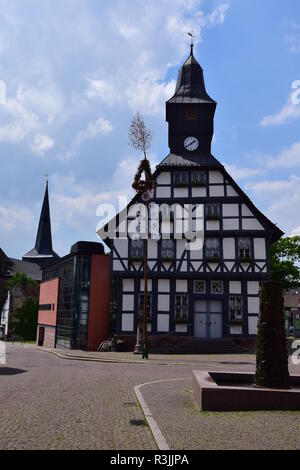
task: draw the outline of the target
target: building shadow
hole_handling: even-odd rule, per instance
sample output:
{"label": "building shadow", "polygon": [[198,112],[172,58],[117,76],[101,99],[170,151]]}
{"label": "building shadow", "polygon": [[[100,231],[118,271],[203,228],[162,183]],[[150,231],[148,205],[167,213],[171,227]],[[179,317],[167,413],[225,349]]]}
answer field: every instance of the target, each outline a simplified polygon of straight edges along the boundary
{"label": "building shadow", "polygon": [[8,367],[0,367],[0,376],[3,375],[16,375],[21,374],[26,372],[28,371],[20,369]]}

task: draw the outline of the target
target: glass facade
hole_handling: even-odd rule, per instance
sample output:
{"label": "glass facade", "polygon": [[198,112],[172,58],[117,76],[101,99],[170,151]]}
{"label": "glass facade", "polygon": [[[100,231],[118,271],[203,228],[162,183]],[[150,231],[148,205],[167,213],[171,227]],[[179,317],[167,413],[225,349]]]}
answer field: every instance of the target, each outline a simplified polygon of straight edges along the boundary
{"label": "glass facade", "polygon": [[88,345],[88,323],[89,301],[90,288],[91,260],[91,256],[74,256],[66,259],[52,267],[48,268],[44,274],[44,281],[59,277],[60,281],[59,285],[58,304],[57,324],[56,343],[58,347],[63,347],[81,349],[87,349]]}

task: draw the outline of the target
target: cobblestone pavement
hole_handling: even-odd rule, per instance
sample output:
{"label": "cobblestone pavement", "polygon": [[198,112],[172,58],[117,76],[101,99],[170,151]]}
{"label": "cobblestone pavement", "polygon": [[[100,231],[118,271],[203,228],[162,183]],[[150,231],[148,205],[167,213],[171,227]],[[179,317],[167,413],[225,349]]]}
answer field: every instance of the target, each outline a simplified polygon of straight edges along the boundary
{"label": "cobblestone pavement", "polygon": [[[46,352],[15,345],[7,345],[7,366],[0,366],[0,394],[1,398],[0,449],[156,449],[155,442],[148,426],[144,424],[144,418],[133,391],[134,385],[157,380],[184,378],[188,380],[143,386],[142,392],[171,448],[181,449],[204,448],[300,448],[300,413],[199,413],[191,395],[191,371],[196,368],[194,364],[167,365],[149,364],[143,366],[136,364],[90,362],[62,359]],[[213,370],[254,370],[253,361],[241,356],[219,356],[210,361]],[[207,369],[207,358],[203,358],[203,363],[199,360],[196,369]]]}

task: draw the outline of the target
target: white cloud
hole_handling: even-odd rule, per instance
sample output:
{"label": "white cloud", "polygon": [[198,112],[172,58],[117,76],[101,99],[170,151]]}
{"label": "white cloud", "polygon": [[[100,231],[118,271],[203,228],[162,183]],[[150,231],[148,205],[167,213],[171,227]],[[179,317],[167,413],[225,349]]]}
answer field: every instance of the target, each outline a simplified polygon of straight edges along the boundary
{"label": "white cloud", "polygon": [[37,134],[34,139],[34,140],[30,146],[30,147],[33,152],[34,153],[39,156],[44,156],[46,152],[53,148],[55,141],[48,136],[44,134]]}
{"label": "white cloud", "polygon": [[239,180],[253,177],[264,173],[265,171],[264,169],[260,168],[259,168],[237,167],[237,166],[224,163],[224,165],[229,174],[235,179]]}
{"label": "white cloud", "polygon": [[287,179],[267,180],[246,184],[246,189],[254,196],[257,206],[275,223],[280,221],[280,228],[288,234],[292,232],[295,228],[295,226],[299,220],[300,194],[300,177],[296,175],[290,175]]}
{"label": "white cloud", "polygon": [[300,24],[292,20],[292,21],[287,22],[286,25],[287,30],[284,36],[285,41],[290,52],[296,54],[300,52]]}
{"label": "white cloud", "polygon": [[265,162],[266,166],[271,169],[278,168],[291,168],[300,166],[300,142],[295,142],[289,147],[284,148],[277,156],[273,157],[266,157]]}
{"label": "white cloud", "polygon": [[229,8],[229,3],[222,3],[216,7],[214,11],[210,14],[209,19],[209,23],[211,26],[215,26],[219,24],[223,24],[225,20],[225,18],[227,11]]}
{"label": "white cloud", "polygon": [[288,99],[287,103],[285,104],[279,112],[265,116],[260,122],[261,127],[267,127],[279,125],[283,124],[287,121],[294,120],[300,118],[300,104],[293,103],[292,98],[293,92]]}
{"label": "white cloud", "polygon": [[19,206],[10,204],[9,203],[5,204],[2,201],[2,205],[0,202],[0,232],[11,232],[17,230],[20,234],[23,230],[30,231],[34,222],[34,216],[33,212],[26,207]]}

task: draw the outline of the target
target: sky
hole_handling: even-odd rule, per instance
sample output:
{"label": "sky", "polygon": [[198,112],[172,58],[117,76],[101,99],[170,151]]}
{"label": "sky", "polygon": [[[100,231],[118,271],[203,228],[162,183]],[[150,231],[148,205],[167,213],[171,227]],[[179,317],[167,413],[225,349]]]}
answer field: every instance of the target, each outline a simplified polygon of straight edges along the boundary
{"label": "sky", "polygon": [[53,246],[58,255],[67,255],[72,244],[79,240],[97,241],[96,228],[99,222],[96,210],[100,203],[117,203],[119,194],[133,196],[131,185],[141,155],[128,145],[128,128],[134,112],[140,112],[154,134],[149,156],[154,166],[168,154],[165,102],[174,92],[178,70],[189,54],[189,38],[186,32],[193,30],[195,37],[194,53],[203,68],[208,93],[218,104],[215,119],[215,133],[211,152],[226,168],[259,209],[283,230],[286,235],[300,234],[300,4],[297,0],[103,0],[0,0],[0,246],[8,256],[20,258],[34,246],[37,228],[45,187],[45,173],[49,173],[49,185]]}

